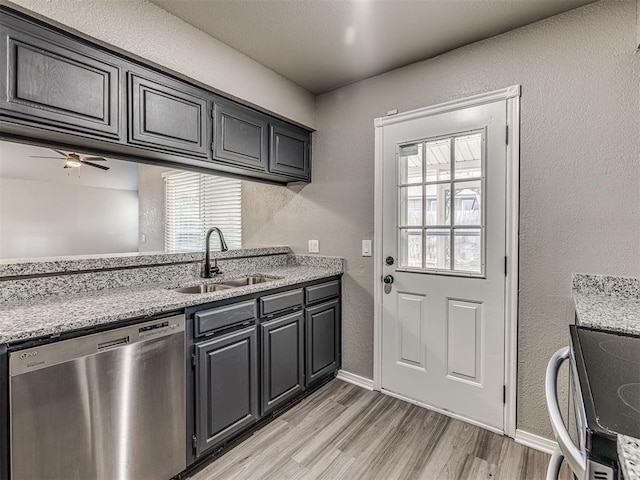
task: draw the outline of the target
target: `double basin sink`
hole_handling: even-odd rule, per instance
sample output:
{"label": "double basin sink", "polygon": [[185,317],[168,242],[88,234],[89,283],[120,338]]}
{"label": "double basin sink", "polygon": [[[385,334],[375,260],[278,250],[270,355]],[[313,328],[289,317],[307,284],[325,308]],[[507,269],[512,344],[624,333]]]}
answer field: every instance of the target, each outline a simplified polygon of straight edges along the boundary
{"label": "double basin sink", "polygon": [[258,284],[280,279],[280,277],[276,277],[263,275],[257,275],[253,276],[248,276],[229,280],[219,283],[203,283],[196,285],[171,289],[174,291],[187,294],[200,294],[213,292],[250,285]]}

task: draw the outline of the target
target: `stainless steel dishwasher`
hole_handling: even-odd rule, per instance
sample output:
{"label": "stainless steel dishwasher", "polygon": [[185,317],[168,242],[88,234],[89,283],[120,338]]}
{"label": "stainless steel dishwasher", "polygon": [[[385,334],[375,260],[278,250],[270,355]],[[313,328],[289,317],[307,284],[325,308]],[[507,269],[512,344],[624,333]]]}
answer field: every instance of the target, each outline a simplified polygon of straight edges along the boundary
{"label": "stainless steel dishwasher", "polygon": [[185,436],[185,362],[184,315],[178,315],[9,353],[10,385],[11,473],[12,479],[76,479],[80,480],[99,479],[168,479],[186,468]]}

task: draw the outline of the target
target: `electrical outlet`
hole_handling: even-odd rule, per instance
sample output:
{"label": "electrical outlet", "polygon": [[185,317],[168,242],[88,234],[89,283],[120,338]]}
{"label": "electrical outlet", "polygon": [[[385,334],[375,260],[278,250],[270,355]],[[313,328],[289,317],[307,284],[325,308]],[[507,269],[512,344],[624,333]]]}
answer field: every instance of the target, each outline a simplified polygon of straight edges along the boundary
{"label": "electrical outlet", "polygon": [[144,234],[141,234],[141,243],[146,243],[146,234],[142,233]]}
{"label": "electrical outlet", "polygon": [[311,253],[319,253],[319,241],[317,240],[309,240],[308,243],[308,252]]}
{"label": "electrical outlet", "polygon": [[372,255],[372,241],[370,240],[362,240],[362,256],[365,257],[371,257]]}

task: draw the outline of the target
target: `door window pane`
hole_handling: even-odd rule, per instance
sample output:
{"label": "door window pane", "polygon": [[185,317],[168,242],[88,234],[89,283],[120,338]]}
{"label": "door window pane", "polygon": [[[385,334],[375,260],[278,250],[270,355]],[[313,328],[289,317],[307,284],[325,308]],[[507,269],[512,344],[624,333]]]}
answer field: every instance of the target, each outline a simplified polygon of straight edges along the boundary
{"label": "door window pane", "polygon": [[422,183],[423,176],[422,159],[422,144],[416,144],[400,147],[400,169],[399,182],[403,184]]}
{"label": "door window pane", "polygon": [[428,229],[426,232],[426,248],[425,267],[433,269],[441,269],[450,270],[450,229]]}
{"label": "door window pane", "polygon": [[471,133],[466,132],[401,146],[399,150],[399,202],[398,229],[400,267],[410,267],[414,269],[422,269],[426,272],[446,274],[482,275],[484,271],[482,260],[484,253],[484,226],[483,197],[485,185],[484,170],[484,133],[479,131]]}
{"label": "door window pane", "polygon": [[422,226],[422,217],[423,209],[422,204],[423,194],[422,196],[423,188],[420,184],[420,186],[404,187],[400,187],[400,204],[401,208],[400,213],[400,226]]}
{"label": "door window pane", "polygon": [[427,194],[426,199],[426,225],[450,225],[450,215],[451,185],[448,183],[443,184],[427,185],[426,190]]}
{"label": "door window pane", "polygon": [[451,138],[429,142],[425,143],[426,157],[426,181],[429,182],[447,180],[451,179]]}
{"label": "door window pane", "polygon": [[422,268],[422,230],[418,229],[402,229],[400,235],[400,266],[405,267],[411,267]]}
{"label": "door window pane", "polygon": [[457,225],[475,225],[480,226],[482,223],[482,185],[480,180],[475,181],[455,183],[455,216],[454,223]]}
{"label": "door window pane", "polygon": [[458,271],[464,271],[476,273],[481,273],[481,244],[482,234],[481,229],[456,229],[454,235],[454,269]]}
{"label": "door window pane", "polygon": [[478,133],[470,135],[455,137],[455,179],[476,178],[480,178],[482,173],[481,169],[482,167],[482,133]]}

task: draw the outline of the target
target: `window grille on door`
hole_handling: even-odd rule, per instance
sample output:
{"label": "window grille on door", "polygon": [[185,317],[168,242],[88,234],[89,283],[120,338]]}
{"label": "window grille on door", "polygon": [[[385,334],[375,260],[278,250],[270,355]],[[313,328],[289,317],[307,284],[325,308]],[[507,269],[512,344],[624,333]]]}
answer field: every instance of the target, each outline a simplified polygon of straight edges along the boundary
{"label": "window grille on door", "polygon": [[398,182],[399,198],[398,231],[399,269],[406,270],[459,275],[484,276],[485,238],[485,213],[484,209],[485,187],[485,136],[483,131],[475,131],[424,140],[398,146]]}

